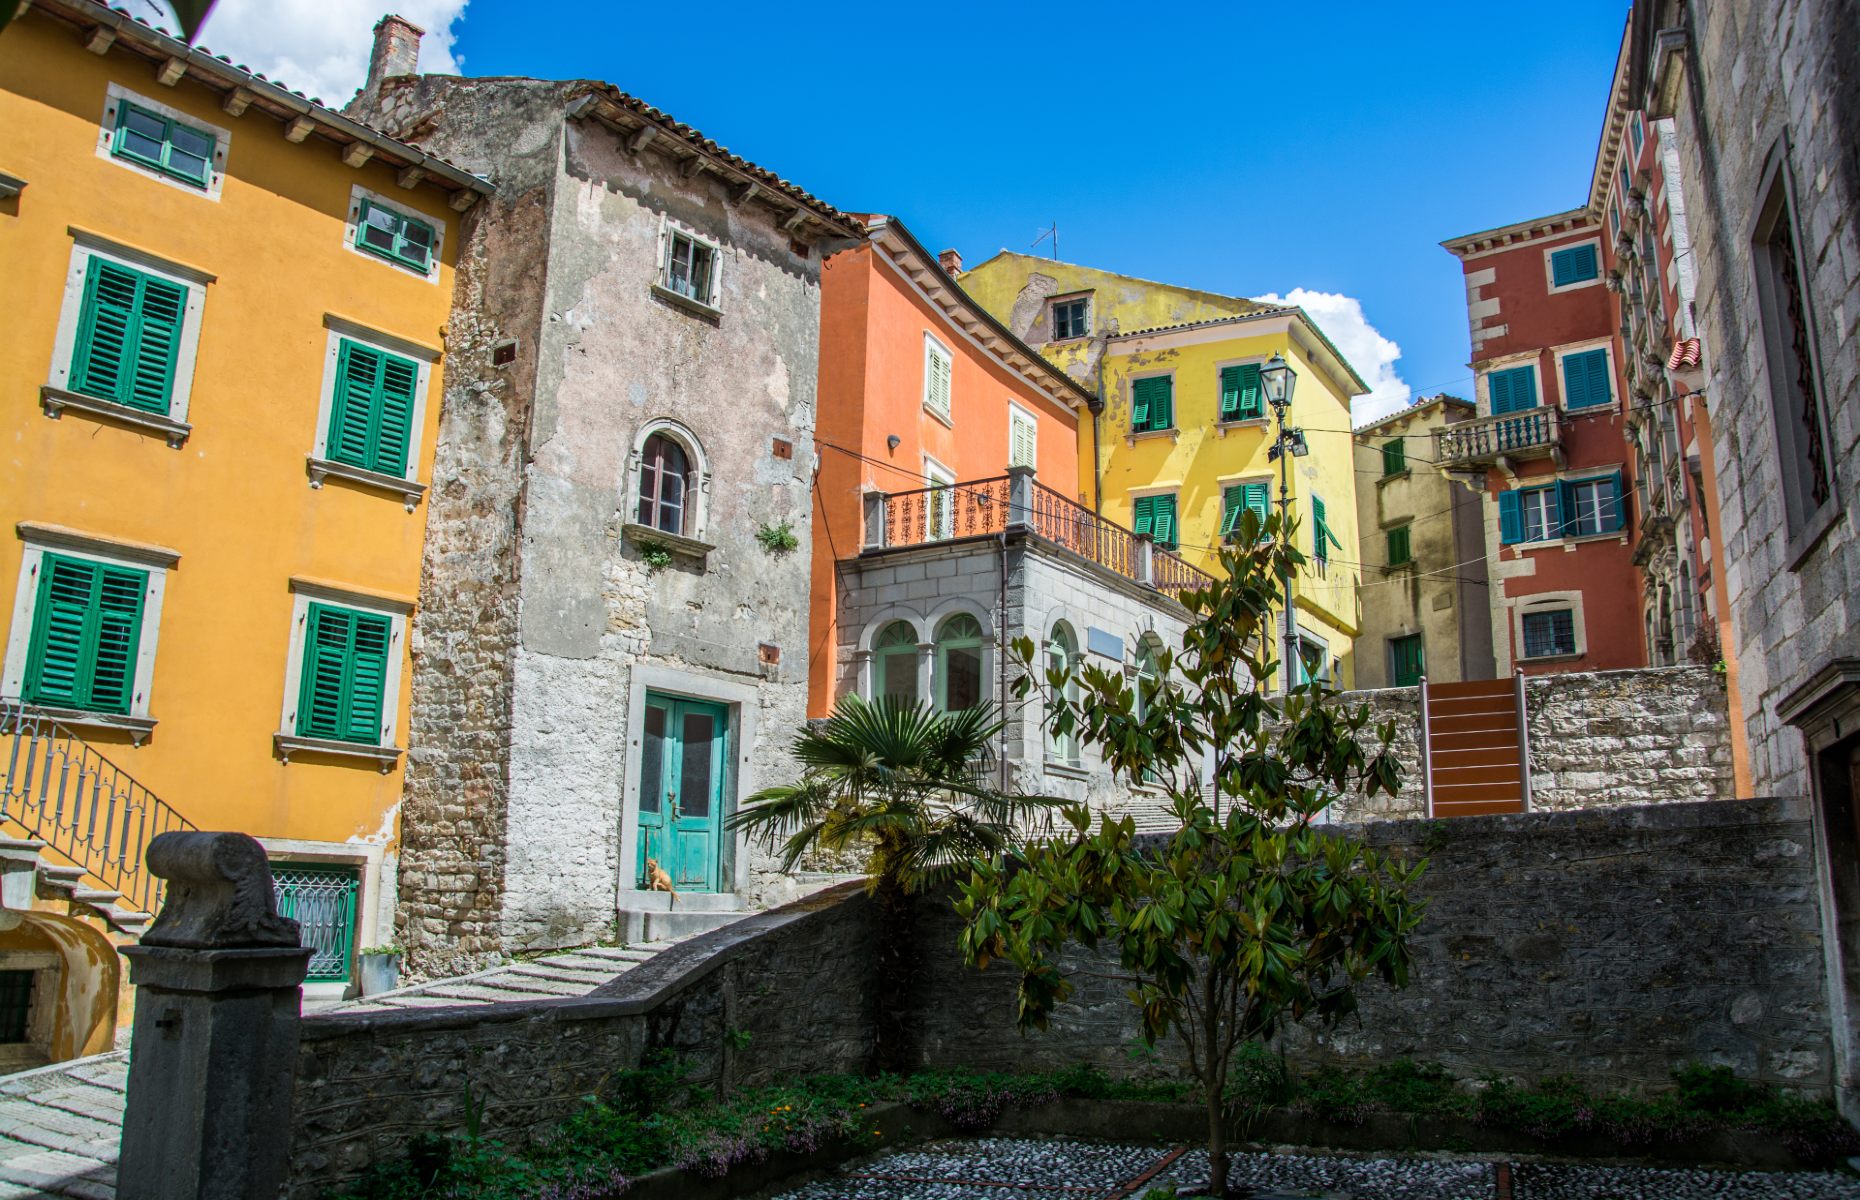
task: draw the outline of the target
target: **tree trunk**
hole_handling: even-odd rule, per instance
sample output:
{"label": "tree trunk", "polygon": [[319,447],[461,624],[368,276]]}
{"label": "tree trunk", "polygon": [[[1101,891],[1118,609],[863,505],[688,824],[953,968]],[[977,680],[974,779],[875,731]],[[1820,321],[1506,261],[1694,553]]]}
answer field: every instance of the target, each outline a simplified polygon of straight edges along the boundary
{"label": "tree trunk", "polygon": [[1207,1062],[1204,1074],[1209,1128],[1209,1193],[1218,1200],[1224,1200],[1227,1195],[1228,1162],[1224,1116],[1224,1096],[1227,1060],[1220,1050],[1222,1031],[1219,982],[1211,970],[1204,972],[1204,1052]]}
{"label": "tree trunk", "polygon": [[914,903],[899,880],[889,874],[880,876],[873,895],[879,907],[879,940],[877,948],[877,1009],[874,1035],[873,1068],[878,1072],[904,1074],[916,1067],[910,1035],[915,968],[914,941]]}

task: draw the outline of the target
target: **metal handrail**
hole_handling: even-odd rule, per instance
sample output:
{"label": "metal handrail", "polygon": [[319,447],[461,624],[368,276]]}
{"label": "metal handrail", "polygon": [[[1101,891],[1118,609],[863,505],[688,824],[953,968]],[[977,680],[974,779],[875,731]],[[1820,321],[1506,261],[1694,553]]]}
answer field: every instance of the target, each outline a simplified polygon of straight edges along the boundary
{"label": "metal handrail", "polygon": [[161,898],[161,881],[145,869],[146,846],[162,832],[195,830],[191,822],[57,721],[16,701],[0,701],[0,814],[0,827],[15,825],[123,898],[136,911],[153,914]]}
{"label": "metal handrail", "polygon": [[1003,532],[1008,523],[1009,487],[1007,475],[994,478],[932,486],[887,494],[884,498],[884,546],[889,547],[913,546],[938,541]]}

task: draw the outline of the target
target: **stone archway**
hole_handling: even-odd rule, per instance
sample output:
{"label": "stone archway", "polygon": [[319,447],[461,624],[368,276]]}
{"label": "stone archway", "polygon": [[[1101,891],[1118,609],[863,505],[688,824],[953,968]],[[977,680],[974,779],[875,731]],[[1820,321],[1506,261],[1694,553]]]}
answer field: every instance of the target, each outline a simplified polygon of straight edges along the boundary
{"label": "stone archway", "polygon": [[0,969],[12,994],[11,1005],[24,1007],[24,1018],[3,1032],[9,1040],[0,1043],[0,1072],[8,1072],[108,1051],[113,1048],[122,968],[115,946],[103,932],[79,918],[38,911],[0,910]]}

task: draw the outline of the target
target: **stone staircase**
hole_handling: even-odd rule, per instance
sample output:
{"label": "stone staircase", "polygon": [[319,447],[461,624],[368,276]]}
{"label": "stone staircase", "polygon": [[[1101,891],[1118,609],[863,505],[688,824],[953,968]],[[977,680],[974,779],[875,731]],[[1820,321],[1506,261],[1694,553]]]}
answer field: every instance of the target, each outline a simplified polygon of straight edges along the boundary
{"label": "stone staircase", "polygon": [[[0,1200],[22,1200],[27,1197],[68,1197],[74,1200],[114,1200],[118,1145],[124,1109],[129,1054],[121,1051],[0,1077]],[[306,1010],[306,1021],[326,1013],[415,1008],[465,1007],[586,995],[605,982],[631,971],[674,943],[670,939],[615,947],[591,946],[512,963],[478,973],[419,984],[377,995]]]}
{"label": "stone staircase", "polygon": [[4,905],[19,912],[30,907],[32,899],[69,903],[73,915],[92,915],[102,919],[114,933],[136,939],[154,918],[126,901],[121,892],[94,884],[94,878],[82,867],[50,861],[45,857],[47,842],[34,838],[0,837],[0,877],[4,877]]}

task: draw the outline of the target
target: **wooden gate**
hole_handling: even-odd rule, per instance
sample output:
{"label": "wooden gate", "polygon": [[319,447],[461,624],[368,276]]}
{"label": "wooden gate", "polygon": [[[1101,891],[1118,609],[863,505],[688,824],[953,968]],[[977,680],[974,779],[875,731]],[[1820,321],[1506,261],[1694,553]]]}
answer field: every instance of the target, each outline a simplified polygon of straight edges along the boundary
{"label": "wooden gate", "polygon": [[1523,676],[1519,674],[1509,679],[1434,684],[1421,679],[1422,737],[1428,815],[1434,817],[1468,816],[1529,811],[1530,805],[1528,734],[1525,721]]}

